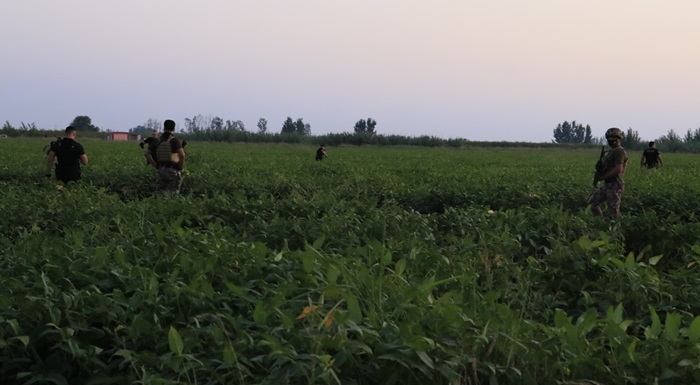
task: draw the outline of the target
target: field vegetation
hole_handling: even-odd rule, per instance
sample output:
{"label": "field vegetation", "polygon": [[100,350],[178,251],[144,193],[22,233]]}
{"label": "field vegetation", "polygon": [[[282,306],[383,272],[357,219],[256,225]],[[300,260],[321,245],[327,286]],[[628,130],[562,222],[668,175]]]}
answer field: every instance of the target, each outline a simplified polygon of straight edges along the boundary
{"label": "field vegetation", "polygon": [[620,222],[591,217],[586,204],[599,148],[451,148],[351,146],[329,147],[328,159],[315,163],[312,144],[230,144],[191,141],[186,148],[189,158],[181,197],[153,195],[155,177],[136,144],[83,139],[90,160],[81,182],[64,186],[43,177],[45,139],[0,138],[0,382],[4,384],[543,384],[675,384],[700,382],[700,265],[699,155],[664,154],[665,169],[640,170],[638,153],[631,153]]}

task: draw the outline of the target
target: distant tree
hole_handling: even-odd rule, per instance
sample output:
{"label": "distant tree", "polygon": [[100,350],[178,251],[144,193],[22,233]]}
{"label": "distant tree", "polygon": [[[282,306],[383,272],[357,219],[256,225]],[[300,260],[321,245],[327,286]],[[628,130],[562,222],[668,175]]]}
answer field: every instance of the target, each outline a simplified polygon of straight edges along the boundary
{"label": "distant tree", "polygon": [[291,117],[287,117],[287,118],[284,122],[282,127],[281,134],[292,134],[296,132],[296,126],[293,121]]}
{"label": "distant tree", "polygon": [[588,144],[592,143],[593,137],[592,139],[592,134],[591,130],[590,125],[586,125],[585,132],[584,143]]}
{"label": "distant tree", "polygon": [[146,126],[142,125],[138,125],[138,126],[130,128],[128,131],[129,133],[136,134],[146,135],[150,133],[151,132]]}
{"label": "distant tree", "polygon": [[685,136],[682,140],[686,143],[700,143],[700,128],[694,130],[688,129]]}
{"label": "distant tree", "polygon": [[158,120],[153,118],[149,118],[146,122],[141,125],[129,129],[129,133],[140,134],[144,135],[146,134],[150,136],[152,131],[160,131],[162,128],[162,122]]}
{"label": "distant tree", "polygon": [[355,123],[354,128],[354,132],[357,134],[363,134],[367,132],[367,123],[364,119],[360,119]]}
{"label": "distant tree", "polygon": [[678,143],[682,141],[680,136],[675,132],[676,131],[672,129],[667,132],[667,134],[662,136],[657,139],[657,142],[668,144],[669,143]]}
{"label": "distant tree", "polygon": [[685,148],[692,147],[687,144],[684,144],[682,139],[679,134],[676,133],[675,130],[672,129],[667,132],[667,134],[660,137],[656,140],[658,146],[662,147],[665,151],[672,152],[681,151]]}
{"label": "distant tree", "polygon": [[224,123],[223,119],[217,116],[216,116],[212,118],[211,117],[209,124],[209,131],[223,131],[224,127]]}
{"label": "distant tree", "polygon": [[229,131],[240,132],[244,132],[245,130],[245,126],[243,122],[239,120],[234,121],[230,120],[227,120],[225,126],[224,125],[224,130]]}
{"label": "distant tree", "polygon": [[86,116],[76,116],[70,124],[72,126],[78,131],[86,131],[97,132],[99,131],[99,127],[93,125],[90,117]]}
{"label": "distant tree", "polygon": [[377,123],[376,120],[372,119],[373,118],[368,118],[367,121],[366,126],[367,124],[367,133],[371,135],[377,134],[375,128]]}
{"label": "distant tree", "polygon": [[626,148],[633,148],[638,147],[641,142],[641,140],[638,131],[634,130],[630,127],[627,131],[622,141],[622,146]]}
{"label": "distant tree", "polygon": [[559,143],[589,143],[592,139],[590,125],[583,126],[582,124],[577,124],[576,121],[570,122],[566,121],[560,124],[553,130],[554,138],[554,142]]}
{"label": "distant tree", "polygon": [[356,122],[354,128],[354,132],[357,134],[368,134],[373,135],[376,133],[375,129],[377,122],[371,118],[366,119],[368,120],[361,119]]}
{"label": "distant tree", "polygon": [[298,118],[296,122],[295,123],[296,133],[300,135],[310,135],[311,131],[310,129],[310,125],[303,122],[303,118]]}
{"label": "distant tree", "polygon": [[265,134],[267,131],[267,120],[263,118],[260,118],[257,124],[258,129],[258,133],[263,134]]}

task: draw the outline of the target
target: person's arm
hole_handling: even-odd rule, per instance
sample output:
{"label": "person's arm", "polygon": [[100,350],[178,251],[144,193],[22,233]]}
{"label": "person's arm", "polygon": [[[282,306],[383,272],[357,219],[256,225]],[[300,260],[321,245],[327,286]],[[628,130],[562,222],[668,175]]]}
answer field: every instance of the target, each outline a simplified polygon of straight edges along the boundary
{"label": "person's arm", "polygon": [[657,160],[658,158],[658,162],[661,167],[663,167],[663,162],[660,154],[659,153]]}
{"label": "person's arm", "polygon": [[622,163],[616,163],[614,167],[609,171],[603,175],[600,179],[604,181],[617,177],[619,175],[621,175],[624,170],[624,164]]}
{"label": "person's arm", "polygon": [[45,175],[47,177],[51,177],[51,172],[55,158],[55,152],[53,151],[49,151]]}
{"label": "person's arm", "polygon": [[148,163],[149,164],[153,166],[155,168],[159,167],[157,163],[153,158],[149,147],[144,151],[144,155]]}
{"label": "person's arm", "polygon": [[644,155],[642,155],[640,163],[640,166],[644,166],[645,162],[645,158],[646,159]]}
{"label": "person's arm", "polygon": [[180,147],[178,150],[178,154],[179,158],[178,165],[180,170],[184,169],[185,165],[186,157],[185,153],[184,148]]}
{"label": "person's arm", "polygon": [[88,158],[86,154],[82,154],[80,157],[80,161],[83,165],[87,165],[88,163]]}

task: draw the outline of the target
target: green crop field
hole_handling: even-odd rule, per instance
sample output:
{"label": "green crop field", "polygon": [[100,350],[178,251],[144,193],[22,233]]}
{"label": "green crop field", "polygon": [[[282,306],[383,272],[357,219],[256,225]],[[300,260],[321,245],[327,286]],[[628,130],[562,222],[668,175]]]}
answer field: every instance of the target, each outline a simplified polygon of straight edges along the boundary
{"label": "green crop field", "polygon": [[190,143],[182,196],[154,196],[155,176],[136,144],[82,140],[90,160],[81,182],[63,187],[43,177],[45,139],[0,139],[0,383],[5,384],[470,384],[687,384],[700,382],[700,172],[698,155],[664,154],[665,169],[641,170],[638,153],[630,153],[620,222],[592,217],[586,204],[599,149],[330,147],[326,161],[314,162],[315,148],[307,145]]}

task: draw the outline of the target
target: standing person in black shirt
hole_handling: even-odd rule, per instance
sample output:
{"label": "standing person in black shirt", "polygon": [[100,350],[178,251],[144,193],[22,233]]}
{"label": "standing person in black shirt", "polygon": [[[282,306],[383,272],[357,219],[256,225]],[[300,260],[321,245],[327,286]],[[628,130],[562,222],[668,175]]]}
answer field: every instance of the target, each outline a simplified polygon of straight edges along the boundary
{"label": "standing person in black shirt", "polygon": [[51,178],[51,170],[56,159],[55,169],[55,175],[57,180],[67,183],[70,181],[78,181],[81,177],[81,165],[88,165],[88,159],[81,144],[75,141],[76,131],[74,127],[68,126],[65,130],[65,135],[63,139],[53,142],[48,153],[48,158],[45,176]]}
{"label": "standing person in black shirt", "polygon": [[655,142],[651,141],[653,142],[649,142],[649,147],[643,151],[640,164],[642,167],[645,166],[650,169],[658,167],[663,166],[663,162],[659,151],[656,147]]}
{"label": "standing person in black shirt", "polygon": [[152,136],[141,140],[139,144],[141,148],[142,149],[146,148],[158,142],[158,134],[159,134],[157,130],[153,130],[152,132]]}

